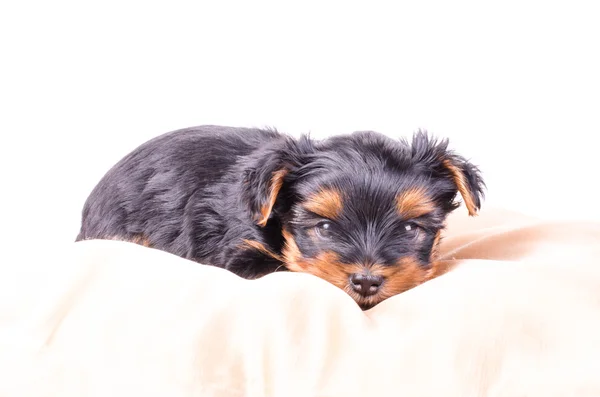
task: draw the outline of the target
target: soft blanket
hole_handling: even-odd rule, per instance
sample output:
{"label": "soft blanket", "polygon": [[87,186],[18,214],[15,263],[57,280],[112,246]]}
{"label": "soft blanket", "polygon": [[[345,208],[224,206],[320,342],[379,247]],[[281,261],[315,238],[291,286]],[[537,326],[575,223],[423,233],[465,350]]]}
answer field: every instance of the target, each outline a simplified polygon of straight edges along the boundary
{"label": "soft blanket", "polygon": [[0,396],[279,396],[286,397],[301,396],[461,396],[600,396],[600,225],[594,223],[541,221],[502,211],[484,212],[480,217],[452,216],[442,248],[447,273],[363,313],[346,293],[322,280],[306,274],[276,273],[257,280],[246,281],[224,270],[197,264],[151,248],[115,241],[87,241],[4,265],[2,279],[3,298],[0,307]]}

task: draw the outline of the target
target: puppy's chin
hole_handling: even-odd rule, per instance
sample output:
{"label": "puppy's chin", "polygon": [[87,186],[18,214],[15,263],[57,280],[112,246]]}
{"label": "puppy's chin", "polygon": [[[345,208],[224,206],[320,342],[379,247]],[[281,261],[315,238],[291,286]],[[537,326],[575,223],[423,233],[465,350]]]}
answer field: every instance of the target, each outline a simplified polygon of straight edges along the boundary
{"label": "puppy's chin", "polygon": [[360,310],[366,311],[376,306],[379,303],[376,303],[372,304],[359,304],[359,307],[362,309]]}
{"label": "puppy's chin", "polygon": [[374,307],[388,298],[385,297],[378,297],[376,296],[368,298],[361,298],[363,297],[357,298],[352,296],[352,297],[361,309],[364,311],[368,310]]}
{"label": "puppy's chin", "polygon": [[359,294],[353,291],[350,286],[342,289],[357,303],[357,304],[363,311],[368,310],[376,306],[396,294],[386,294],[385,291],[366,297]]}

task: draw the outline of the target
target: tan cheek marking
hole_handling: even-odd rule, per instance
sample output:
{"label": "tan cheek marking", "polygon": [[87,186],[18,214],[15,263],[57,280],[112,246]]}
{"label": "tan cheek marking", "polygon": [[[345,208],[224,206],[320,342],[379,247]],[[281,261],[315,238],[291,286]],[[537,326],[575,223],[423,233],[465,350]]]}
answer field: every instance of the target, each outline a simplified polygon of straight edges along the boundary
{"label": "tan cheek marking", "polygon": [[284,240],[284,245],[282,251],[284,262],[289,270],[296,271],[304,271],[302,267],[303,263],[302,256],[298,247],[292,235],[287,229],[283,228],[282,233]]}
{"label": "tan cheek marking", "polygon": [[415,187],[400,193],[396,198],[396,206],[398,214],[402,217],[406,219],[416,218],[422,216],[435,210],[435,205],[431,199],[427,194],[425,189],[420,187]]}
{"label": "tan cheek marking", "polygon": [[309,273],[325,280],[345,291],[348,291],[348,280],[351,274],[361,270],[362,266],[343,264],[336,253],[330,251],[322,252],[314,258],[303,258],[293,237],[288,231],[284,229],[283,234],[285,241],[283,252],[283,257],[286,267],[291,271]]}
{"label": "tan cheek marking", "polygon": [[324,189],[309,197],[303,204],[304,208],[322,217],[330,219],[335,219],[339,217],[343,208],[343,202],[341,193],[334,189]]}
{"label": "tan cheek marking", "polygon": [[371,272],[376,275],[380,275],[384,277],[385,281],[380,292],[380,299],[382,300],[401,293],[413,288],[423,283],[431,278],[434,273],[435,264],[433,262],[430,267],[425,268],[414,258],[408,257],[402,259],[394,266],[382,266],[376,265],[372,267]]}
{"label": "tan cheek marking", "polygon": [[343,290],[347,291],[350,275],[355,271],[353,266],[349,266],[339,261],[339,256],[333,252],[329,251],[318,254],[316,258],[305,261],[304,271],[310,273],[323,279]]}
{"label": "tan cheek marking", "polygon": [[272,210],[282,185],[284,179],[288,172],[286,169],[283,169],[278,171],[274,172],[270,183],[269,191],[267,195],[267,200],[266,204],[262,207],[260,211],[260,215],[256,221],[258,225],[264,227],[267,223]]}
{"label": "tan cheek marking", "polygon": [[472,193],[470,189],[468,188],[468,184],[462,171],[449,160],[445,159],[443,162],[444,167],[448,169],[451,174],[454,181],[459,191],[468,210],[469,215],[473,216],[477,215],[477,209],[474,203]]}

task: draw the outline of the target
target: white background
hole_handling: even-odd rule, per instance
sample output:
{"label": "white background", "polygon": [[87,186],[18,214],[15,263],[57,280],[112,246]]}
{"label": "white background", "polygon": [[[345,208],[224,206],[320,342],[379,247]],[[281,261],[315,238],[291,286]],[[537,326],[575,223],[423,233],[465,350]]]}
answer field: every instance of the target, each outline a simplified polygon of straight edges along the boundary
{"label": "white background", "polygon": [[78,231],[81,207],[90,190],[109,167],[145,140],[168,131],[195,125],[271,126],[294,134],[311,131],[317,137],[363,129],[375,130],[394,136],[407,136],[420,127],[451,139],[451,147],[480,165],[489,187],[483,210],[498,206],[548,218],[600,220],[600,211],[596,194],[600,100],[600,13],[593,1],[406,1],[402,2],[262,1],[161,2],[143,1],[14,1],[0,5],[0,93],[2,245],[19,253],[39,252],[56,242],[72,242]]}

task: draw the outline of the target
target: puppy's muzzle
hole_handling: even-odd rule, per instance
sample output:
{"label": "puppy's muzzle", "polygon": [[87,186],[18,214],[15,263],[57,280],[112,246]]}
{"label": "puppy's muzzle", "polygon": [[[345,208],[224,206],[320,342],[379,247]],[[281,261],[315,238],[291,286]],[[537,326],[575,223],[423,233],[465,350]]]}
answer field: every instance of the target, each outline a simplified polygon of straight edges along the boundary
{"label": "puppy's muzzle", "polygon": [[362,296],[365,297],[371,296],[377,294],[384,280],[382,276],[379,276],[368,273],[355,273],[350,276],[350,285],[353,290]]}

